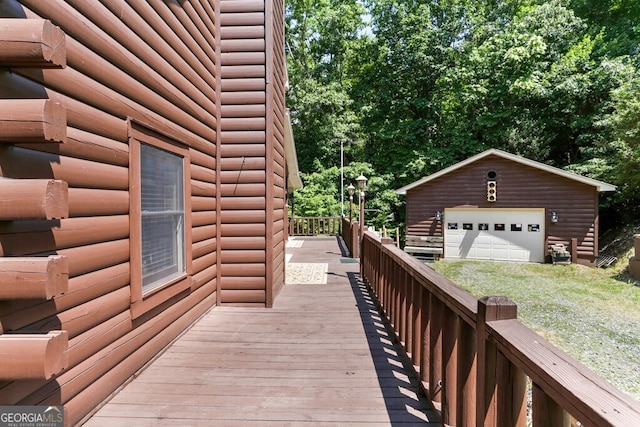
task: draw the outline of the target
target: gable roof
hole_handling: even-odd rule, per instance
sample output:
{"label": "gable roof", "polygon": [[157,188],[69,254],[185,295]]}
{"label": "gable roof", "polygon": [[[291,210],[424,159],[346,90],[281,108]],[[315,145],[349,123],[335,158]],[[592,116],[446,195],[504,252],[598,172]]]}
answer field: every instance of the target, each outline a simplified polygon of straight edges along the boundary
{"label": "gable roof", "polygon": [[615,191],[617,187],[610,184],[573,173],[516,155],[511,154],[497,149],[489,149],[465,160],[448,167],[408,185],[396,190],[396,194],[406,194],[407,191],[468,165],[486,157],[493,155],[503,158],[553,174],[585,184],[596,187],[598,191],[602,192],[609,191]]}

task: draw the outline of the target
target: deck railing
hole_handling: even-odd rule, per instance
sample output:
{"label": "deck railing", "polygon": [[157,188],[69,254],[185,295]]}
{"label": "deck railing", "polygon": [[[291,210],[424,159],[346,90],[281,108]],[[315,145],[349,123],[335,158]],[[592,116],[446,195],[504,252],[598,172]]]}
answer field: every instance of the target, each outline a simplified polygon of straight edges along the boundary
{"label": "deck railing", "polygon": [[488,297],[478,300],[426,265],[395,247],[390,239],[382,239],[367,231],[361,246],[362,277],[376,296],[380,305],[393,327],[397,337],[412,361],[426,394],[440,412],[444,424],[450,426],[497,426],[569,427],[579,421],[582,426],[622,426],[640,425],[640,403],[619,391],[579,363],[518,321],[516,304],[504,297]]}
{"label": "deck railing", "polygon": [[359,223],[354,220],[350,220],[344,216],[342,219],[342,225],[341,234],[347,248],[352,258],[359,258],[359,247],[358,243],[359,227]]}
{"label": "deck railing", "polygon": [[289,219],[289,235],[294,236],[312,236],[335,235],[340,234],[341,217],[294,217]]}

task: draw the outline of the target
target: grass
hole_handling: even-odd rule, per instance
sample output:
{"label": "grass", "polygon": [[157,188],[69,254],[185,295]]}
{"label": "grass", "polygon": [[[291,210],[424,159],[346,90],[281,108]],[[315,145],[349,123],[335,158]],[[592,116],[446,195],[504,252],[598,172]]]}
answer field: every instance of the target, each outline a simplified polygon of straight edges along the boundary
{"label": "grass", "polygon": [[590,268],[578,265],[556,266],[549,264],[528,264],[493,262],[453,261],[439,261],[430,265],[478,298],[490,295],[501,295],[509,297],[518,305],[518,317],[526,325],[575,358],[622,391],[640,401],[640,283],[634,281],[625,274],[624,269],[631,254],[628,250],[615,267],[608,269]]}

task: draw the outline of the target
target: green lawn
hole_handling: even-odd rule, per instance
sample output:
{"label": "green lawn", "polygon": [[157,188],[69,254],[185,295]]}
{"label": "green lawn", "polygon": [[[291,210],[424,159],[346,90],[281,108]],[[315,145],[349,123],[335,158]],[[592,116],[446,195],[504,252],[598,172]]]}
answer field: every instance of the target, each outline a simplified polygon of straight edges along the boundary
{"label": "green lawn", "polygon": [[640,285],[626,278],[620,270],[590,268],[576,265],[556,266],[549,264],[530,264],[460,261],[438,261],[430,266],[477,297],[496,295],[505,295],[517,303],[520,320],[531,328],[587,366],[621,390],[640,400]]}

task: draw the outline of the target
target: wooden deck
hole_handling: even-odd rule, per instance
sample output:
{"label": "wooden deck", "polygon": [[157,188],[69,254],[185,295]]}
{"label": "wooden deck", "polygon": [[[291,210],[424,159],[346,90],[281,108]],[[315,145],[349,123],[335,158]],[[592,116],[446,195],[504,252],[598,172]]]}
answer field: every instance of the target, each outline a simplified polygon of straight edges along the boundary
{"label": "wooden deck", "polygon": [[[335,238],[305,238],[300,246],[287,248],[292,268],[298,272],[283,289],[272,309],[232,307],[215,307],[86,422],[85,426],[243,426],[247,425],[266,426],[358,425],[367,426],[441,426],[426,400],[417,393],[417,382],[399,348],[393,341],[366,289],[359,283],[358,264],[343,255],[341,246]],[[300,282],[317,282],[319,278],[327,283],[312,284]]]}

